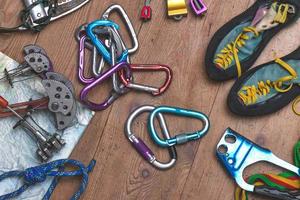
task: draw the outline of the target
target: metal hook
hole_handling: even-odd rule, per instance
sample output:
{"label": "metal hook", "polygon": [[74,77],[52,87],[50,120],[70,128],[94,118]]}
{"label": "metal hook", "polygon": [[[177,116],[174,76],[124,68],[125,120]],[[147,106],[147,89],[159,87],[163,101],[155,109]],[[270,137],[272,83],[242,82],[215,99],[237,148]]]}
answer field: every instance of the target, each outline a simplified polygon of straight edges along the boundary
{"label": "metal hook", "polygon": [[[217,150],[216,152],[217,156],[221,162],[230,174],[241,188],[247,191],[254,192],[265,195],[273,197],[272,194],[274,191],[269,190],[263,186],[259,187],[252,185],[248,184],[243,178],[243,171],[249,166],[262,161],[268,162],[295,173],[295,174],[300,175],[300,169],[295,166],[290,164],[274,155],[271,151],[265,148],[259,146],[236,132],[229,128],[225,132],[217,146]],[[280,192],[281,191],[277,191],[279,196]],[[292,198],[295,199],[300,199],[298,198]]]}
{"label": "metal hook", "polygon": [[88,100],[87,96],[90,91],[95,87],[103,82],[113,75],[115,73],[120,70],[125,68],[127,70],[128,76],[129,78],[131,75],[131,71],[130,73],[129,65],[125,62],[121,62],[119,63],[102,74],[94,81],[86,86],[81,92],[80,95],[80,100],[91,109],[94,110],[103,110],[110,106],[113,102],[115,100],[119,97],[119,94],[112,92],[110,98],[104,102],[99,104],[94,103]]}
{"label": "metal hook", "polygon": [[[148,126],[151,138],[155,141],[156,144],[162,147],[168,147],[173,146],[177,144],[182,144],[190,141],[199,139],[201,138],[208,132],[210,124],[208,117],[204,114],[200,112],[175,107],[161,106],[156,108],[156,109],[152,111],[149,117]],[[192,133],[186,133],[180,134],[170,139],[166,139],[164,140],[159,137],[155,129],[154,122],[155,117],[160,113],[164,113],[175,114],[175,115],[187,117],[194,118],[201,120],[203,124],[203,128],[202,129]]]}
{"label": "metal hook", "polygon": [[[151,150],[144,142],[142,139],[134,135],[131,130],[131,126],[134,119],[139,115],[144,112],[148,112],[153,110],[156,108],[153,106],[141,106],[131,113],[128,119],[127,120],[125,129],[126,135],[128,139],[136,150],[137,151],[138,151],[141,156],[151,164],[156,167],[160,169],[168,169],[174,166],[176,162],[177,158],[177,154],[175,146],[170,147],[168,148],[170,156],[170,161],[166,163],[163,163],[157,160],[154,154]],[[170,139],[170,136],[164,119],[162,115],[163,114],[158,114],[158,118],[163,134],[166,139]]]}
{"label": "metal hook", "polygon": [[133,83],[131,80],[125,78],[124,75],[123,71],[121,71],[119,72],[120,78],[124,85],[129,88],[147,92],[152,93],[153,96],[159,95],[166,91],[170,85],[172,80],[172,71],[169,67],[165,65],[153,64],[130,64],[130,68],[132,72],[137,71],[162,71],[166,73],[166,80],[163,85],[159,88],[151,86],[148,86],[140,84]]}
{"label": "metal hook", "polygon": [[[104,12],[101,19],[108,20],[111,13],[111,12],[115,10],[116,11],[119,13],[125,23],[126,26],[130,34],[129,34],[132,40],[132,45],[134,45],[130,48],[128,48],[125,44],[125,47],[127,47],[129,55],[135,52],[136,52],[139,46],[139,45],[136,33],[132,24],[126,12],[122,7],[122,6],[116,4],[112,4],[114,5],[109,6]],[[114,27],[112,28],[116,29],[118,28]],[[117,33],[117,30],[116,31]]]}

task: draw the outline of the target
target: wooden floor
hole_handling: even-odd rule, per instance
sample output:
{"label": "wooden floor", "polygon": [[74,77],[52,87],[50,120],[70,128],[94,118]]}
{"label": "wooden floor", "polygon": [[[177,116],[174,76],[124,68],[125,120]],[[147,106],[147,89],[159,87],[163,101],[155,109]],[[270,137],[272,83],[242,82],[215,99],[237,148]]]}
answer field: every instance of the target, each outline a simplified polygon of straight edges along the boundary
{"label": "wooden floor", "polygon": [[[217,160],[215,154],[216,145],[226,128],[230,127],[258,143],[273,150],[278,156],[292,163],[292,147],[299,138],[299,117],[293,114],[290,105],[270,116],[255,118],[244,118],[231,114],[226,105],[227,95],[234,81],[221,83],[213,82],[207,78],[204,67],[204,57],[207,45],[214,32],[231,18],[250,6],[255,0],[204,0],[210,9],[204,18],[195,17],[190,10],[188,17],[179,22],[167,19],[165,1],[152,1],[153,19],[147,23],[143,23],[138,19],[143,0],[94,0],[86,6],[77,12],[51,24],[39,34],[29,32],[0,35],[0,50],[18,61],[22,61],[22,46],[31,43],[35,43],[45,48],[53,62],[55,70],[62,73],[71,78],[75,86],[78,94],[82,87],[77,80],[77,56],[78,46],[73,36],[75,28],[84,23],[97,19],[107,6],[114,2],[121,3],[127,11],[138,34],[140,45],[139,51],[131,58],[133,63],[158,63],[170,65],[174,72],[174,78],[170,89],[163,95],[155,98],[146,94],[132,92],[120,99],[105,111],[97,113],[71,157],[87,163],[93,158],[97,160],[97,164],[90,178],[88,187],[82,199],[90,200],[109,199],[170,199],[233,200],[235,184],[225,171]],[[211,121],[211,128],[208,135],[201,140],[178,146],[178,160],[175,167],[167,171],[160,171],[155,169],[143,160],[132,147],[124,135],[124,124],[130,112],[138,106],[144,104],[177,106],[201,111],[207,114]],[[260,57],[257,64],[273,59],[272,49],[282,56],[297,48],[300,44],[299,32],[300,24],[298,20],[298,23],[280,33],[274,38]],[[18,17],[18,12],[21,8],[21,4],[14,1],[0,0],[0,17],[1,25],[15,23],[14,19]],[[61,181],[52,198],[58,200],[69,199],[79,184],[79,180],[70,179]],[[146,131],[146,115],[138,119],[134,130],[151,145],[157,157],[167,161],[167,151],[158,148],[150,141]],[[199,124],[185,119],[167,117],[168,125],[173,134],[199,128]],[[264,164],[259,164],[246,171],[246,176],[252,173],[265,172],[271,170],[275,173],[279,170]],[[100,88],[94,94],[93,98],[104,99],[109,87]],[[263,200],[252,195],[250,199]],[[153,79],[149,81],[153,83],[158,79]]]}

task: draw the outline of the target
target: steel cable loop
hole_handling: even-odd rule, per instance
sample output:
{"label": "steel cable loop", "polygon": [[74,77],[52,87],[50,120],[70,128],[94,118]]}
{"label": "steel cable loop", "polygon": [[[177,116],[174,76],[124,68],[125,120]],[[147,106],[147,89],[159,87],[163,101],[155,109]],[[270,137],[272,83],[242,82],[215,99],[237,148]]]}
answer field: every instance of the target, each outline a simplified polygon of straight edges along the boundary
{"label": "steel cable loop", "polygon": [[[85,190],[87,186],[88,182],[88,175],[93,169],[97,161],[92,160],[86,168],[84,164],[79,161],[70,159],[61,159],[63,160],[58,160],[38,166],[29,168],[23,171],[11,171],[0,175],[0,181],[7,178],[16,177],[23,178],[25,184],[17,190],[13,192],[0,196],[0,200],[4,200],[14,198],[18,196],[30,187],[38,183],[42,183],[49,177],[54,177],[54,178],[51,184],[43,198],[43,200],[49,200],[58,182],[60,177],[82,176],[81,184],[77,192],[72,196],[71,200],[75,200],[79,199],[81,195]],[[66,164],[70,165],[79,169],[72,171],[64,171]]]}

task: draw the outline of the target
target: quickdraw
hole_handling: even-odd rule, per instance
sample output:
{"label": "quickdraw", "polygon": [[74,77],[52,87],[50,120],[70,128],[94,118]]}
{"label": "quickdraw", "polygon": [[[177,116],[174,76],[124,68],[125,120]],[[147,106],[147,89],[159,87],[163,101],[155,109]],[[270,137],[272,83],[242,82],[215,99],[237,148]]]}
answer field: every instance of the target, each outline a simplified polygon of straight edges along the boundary
{"label": "quickdraw", "polygon": [[236,132],[229,128],[225,132],[218,145],[217,146],[217,156],[221,162],[236,182],[243,190],[255,193],[274,198],[288,200],[292,200],[300,199],[300,195],[289,191],[282,191],[262,185],[252,185],[246,182],[243,177],[243,172],[245,168],[258,162],[264,161],[271,163],[289,171],[299,176],[300,174],[300,169],[297,167],[281,159],[276,156],[269,150],[261,147],[242,136]]}
{"label": "quickdraw", "polygon": [[91,0],[71,0],[60,2],[57,0],[23,0],[25,7],[25,9],[21,11],[21,18],[22,24],[18,26],[14,27],[0,27],[0,33],[6,33],[11,32],[28,30],[29,29],[35,31],[40,31],[47,25],[52,21],[56,20],[73,12],[79,9],[89,2]]}

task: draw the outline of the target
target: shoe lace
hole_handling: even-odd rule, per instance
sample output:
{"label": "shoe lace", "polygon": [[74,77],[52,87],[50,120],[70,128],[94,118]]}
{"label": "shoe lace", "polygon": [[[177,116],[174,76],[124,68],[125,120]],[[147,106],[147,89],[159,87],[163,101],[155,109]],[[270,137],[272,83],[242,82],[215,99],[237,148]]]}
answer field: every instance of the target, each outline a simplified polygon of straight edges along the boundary
{"label": "shoe lace", "polygon": [[[239,93],[238,94],[239,97],[245,105],[249,105],[257,102],[258,98],[263,95],[264,96],[268,95],[270,93],[271,89],[275,89],[278,92],[283,93],[288,91],[292,88],[294,84],[290,83],[288,86],[283,88],[284,85],[287,85],[284,83],[288,83],[292,80],[296,79],[297,77],[297,73],[290,65],[279,58],[275,59],[276,64],[277,63],[287,71],[291,74],[283,77],[282,77],[275,81],[268,80],[264,81],[259,81],[256,87],[255,85],[249,86],[243,86]],[[299,101],[300,103],[300,98]]]}
{"label": "shoe lace", "polygon": [[[229,67],[231,63],[235,60],[237,71],[238,77],[240,77],[242,73],[241,65],[240,62],[238,54],[239,50],[239,48],[243,47],[250,38],[248,34],[249,33],[253,33],[256,38],[260,35],[260,32],[255,29],[257,28],[250,26],[243,28],[242,32],[240,33],[234,41],[226,45],[216,57],[214,61],[216,65],[225,70]],[[276,15],[274,19],[274,22],[279,23],[285,23],[287,19],[289,4],[280,4]],[[272,6],[277,6],[277,3],[273,3]]]}

